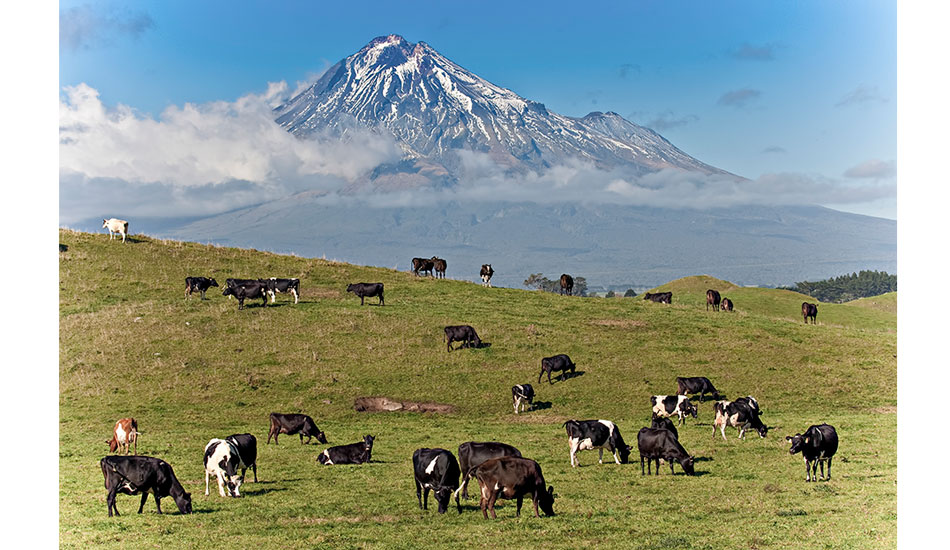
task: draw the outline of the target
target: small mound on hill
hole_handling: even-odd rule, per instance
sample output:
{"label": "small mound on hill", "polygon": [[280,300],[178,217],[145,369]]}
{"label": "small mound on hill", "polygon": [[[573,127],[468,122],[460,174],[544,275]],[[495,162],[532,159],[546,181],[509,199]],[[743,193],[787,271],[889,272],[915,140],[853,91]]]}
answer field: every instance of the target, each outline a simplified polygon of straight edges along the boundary
{"label": "small mound on hill", "polygon": [[355,400],[354,407],[357,412],[394,412],[398,411],[409,412],[454,413],[454,407],[448,404],[434,403],[427,403],[408,401],[399,401],[391,399],[387,397],[360,397]]}
{"label": "small mound on hill", "polygon": [[891,313],[897,313],[897,291],[876,296],[861,298],[845,303],[845,305],[850,305],[883,311]]}
{"label": "small mound on hill", "polygon": [[712,289],[722,293],[730,292],[741,287],[729,282],[706,275],[699,275],[680,278],[661,285],[648,292],[665,292],[670,291],[674,292],[674,297],[677,292],[684,293],[700,293],[704,295],[708,289]]}

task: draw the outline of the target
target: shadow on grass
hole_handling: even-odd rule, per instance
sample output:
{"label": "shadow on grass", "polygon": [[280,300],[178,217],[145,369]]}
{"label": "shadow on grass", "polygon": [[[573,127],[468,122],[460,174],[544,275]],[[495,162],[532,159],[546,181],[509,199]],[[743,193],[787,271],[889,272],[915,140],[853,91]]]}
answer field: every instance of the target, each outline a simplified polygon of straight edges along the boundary
{"label": "shadow on grass", "polygon": [[571,379],[582,376],[587,372],[585,371],[579,370],[569,374],[568,373],[564,373],[554,378],[553,380],[557,380],[559,382],[564,382]]}
{"label": "shadow on grass", "polygon": [[[287,489],[283,487],[264,488],[251,490],[251,488],[247,487],[242,494],[246,496],[253,495],[264,495],[273,492],[277,492],[286,491]],[[272,482],[266,482],[269,483],[274,483]]]}
{"label": "shadow on grass", "polygon": [[533,403],[529,411],[540,410],[550,409],[552,406],[552,402],[547,402],[539,401]]}

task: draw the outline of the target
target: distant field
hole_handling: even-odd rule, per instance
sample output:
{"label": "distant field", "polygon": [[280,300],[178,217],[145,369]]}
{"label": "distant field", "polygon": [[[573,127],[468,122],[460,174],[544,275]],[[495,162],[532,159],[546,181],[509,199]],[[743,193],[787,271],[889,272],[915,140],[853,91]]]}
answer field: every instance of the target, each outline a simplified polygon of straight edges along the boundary
{"label": "distant field", "polygon": [[[799,305],[810,297],[787,291],[739,287],[709,277],[688,277],[658,287],[675,293],[672,307],[633,299],[582,298],[415,277],[408,273],[253,251],[158,240],[138,235],[122,246],[104,235],[61,231],[60,240],[69,250],[60,254],[60,539],[62,547],[301,548],[396,548],[494,546],[493,541],[519,541],[541,548],[611,547],[616,548],[892,548],[896,546],[896,295],[845,304],[819,304],[818,325],[803,324]],[[668,474],[641,478],[638,464],[597,464],[596,451],[581,452],[581,468],[570,469],[564,420],[609,418],[635,447],[637,430],[650,422],[649,395],[675,393],[675,376],[707,376],[730,398],[751,394],[759,400],[772,431],[764,441],[751,433],[746,440],[712,438],[712,405],[707,401],[680,432],[681,443],[697,460],[695,477]],[[462,441],[495,439],[512,444],[540,463],[547,482],[556,488],[555,517],[534,519],[529,505],[516,520],[513,503],[501,500],[496,521],[483,521],[476,499],[466,501],[463,515],[417,509],[410,454],[418,447],[456,448]],[[119,518],[108,518],[100,466],[113,422],[134,415],[141,430],[138,452],[167,460],[194,499],[195,515],[179,516],[171,498],[162,500],[166,515],[157,516],[152,498],[139,517],[138,497],[118,496]],[[259,437],[259,483],[245,483],[242,500],[203,495],[202,449],[209,439],[247,431]],[[282,436],[280,445],[264,445],[271,411],[311,414],[333,445],[355,442],[368,433],[376,437],[372,464],[322,467],[315,458],[325,445],[301,446],[295,437]],[[205,301],[183,298],[185,276],[216,277],[300,277],[302,296],[298,305],[285,295],[266,309],[253,300],[243,312],[213,288]],[[805,484],[802,457],[789,455],[784,437],[823,421],[837,427],[841,442],[830,482]],[[352,404],[359,395],[448,403],[457,407],[453,414],[356,413]],[[555,384],[537,383],[541,357],[569,353],[583,375]],[[490,347],[446,353],[441,329],[448,324],[472,324]],[[543,408],[515,416],[511,409],[510,386],[532,382]],[[344,290],[349,282],[385,282],[386,306],[365,305]],[[735,313],[705,312],[705,288],[715,288],[735,302]]]}

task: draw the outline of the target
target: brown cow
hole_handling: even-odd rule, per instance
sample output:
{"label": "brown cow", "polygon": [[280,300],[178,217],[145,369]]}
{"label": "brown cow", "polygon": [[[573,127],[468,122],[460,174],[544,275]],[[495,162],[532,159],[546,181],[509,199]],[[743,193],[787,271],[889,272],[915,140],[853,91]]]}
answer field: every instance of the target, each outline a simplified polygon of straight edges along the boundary
{"label": "brown cow", "polygon": [[730,312],[733,311],[734,305],[730,299],[723,297],[721,302],[720,311],[726,311]]}
{"label": "brown cow", "polygon": [[560,278],[560,294],[564,295],[565,291],[568,295],[572,295],[574,283],[573,279],[570,275],[566,274],[562,274]]}
{"label": "brown cow", "polygon": [[805,324],[807,324],[810,317],[813,324],[816,324],[817,310],[817,304],[813,304],[805,302],[803,302],[802,307],[802,313]]}
{"label": "brown cow", "polygon": [[445,278],[445,273],[447,265],[445,260],[437,257],[433,256],[431,260],[432,260],[434,269],[436,274],[436,278]]}
{"label": "brown cow", "polygon": [[141,434],[137,430],[137,421],[133,418],[124,418],[119,420],[115,423],[113,436],[111,440],[106,440],[110,448],[110,452],[117,452],[120,447],[124,447],[125,453],[127,456],[130,443],[133,449],[133,455],[137,455],[137,436]]}
{"label": "brown cow", "polygon": [[[534,460],[511,456],[506,456],[487,460],[475,468],[466,477],[474,476],[478,481],[481,491],[480,507],[486,520],[490,511],[492,519],[496,518],[494,504],[498,498],[516,499],[516,517],[519,517],[524,495],[530,495],[534,505],[535,516],[540,518],[539,507],[548,516],[554,516],[553,504],[554,500],[553,487],[546,487],[540,466]],[[457,492],[464,490],[467,480]]]}
{"label": "brown cow", "polygon": [[708,312],[709,306],[712,305],[714,311],[719,311],[720,307],[721,297],[719,292],[712,289],[708,289],[706,295],[706,308]]}

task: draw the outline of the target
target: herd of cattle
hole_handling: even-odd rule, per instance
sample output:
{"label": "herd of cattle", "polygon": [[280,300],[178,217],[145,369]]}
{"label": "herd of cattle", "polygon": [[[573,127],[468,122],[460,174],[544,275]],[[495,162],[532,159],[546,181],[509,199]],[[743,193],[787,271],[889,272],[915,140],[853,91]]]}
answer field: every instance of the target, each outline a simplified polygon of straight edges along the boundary
{"label": "herd of cattle", "polygon": [[[496,517],[494,506],[497,498],[516,499],[516,513],[519,517],[524,496],[531,498],[536,518],[540,511],[553,517],[554,489],[546,484],[539,464],[510,445],[498,442],[465,442],[458,447],[458,461],[450,450],[438,448],[419,448],[412,455],[417,498],[421,509],[428,508],[428,492],[432,491],[440,513],[445,513],[453,496],[461,514],[460,498],[468,498],[467,485],[473,477],[480,487],[480,508],[484,517]],[[672,475],[677,462],[686,475],[694,475],[694,458],[682,446],[673,416],[682,427],[688,417],[698,418],[698,408],[688,398],[698,393],[701,403],[709,393],[714,401],[713,440],[718,429],[725,441],[725,428],[735,426],[741,440],[750,428],[765,438],[769,429],[760,419],[762,412],[756,399],[751,396],[725,401],[707,377],[677,377],[677,394],[649,396],[652,409],[651,424],[640,429],[636,437],[642,475],[659,473],[661,460],[668,462]],[[169,464],[155,457],[137,456],[138,423],[132,418],[124,418],[115,423],[111,440],[106,440],[112,453],[124,450],[125,455],[109,455],[99,461],[107,491],[108,516],[119,515],[115,502],[117,493],[142,496],[138,513],[142,511],[150,492],[161,514],[160,498],[171,496],[182,514],[192,513],[191,495],[185,491]],[[210,477],[216,478],[219,496],[239,497],[246,471],[251,468],[257,483],[257,439],[250,433],[211,439],[204,448],[205,496],[210,494]],[[578,451],[598,449],[601,465],[605,448],[618,464],[627,464],[633,447],[626,444],[616,424],[608,420],[569,420],[562,425],[567,433],[571,467],[579,466]],[[820,466],[822,480],[831,478],[831,462],[838,445],[837,433],[831,425],[811,425],[804,433],[786,437],[792,455],[801,452],[806,464],[806,481],[817,481],[816,469]],[[236,297],[242,310],[246,299],[261,298],[263,307],[279,293],[290,293],[299,301],[299,279],[270,278],[264,279],[227,279],[223,295]],[[328,439],[309,415],[271,413],[267,445],[272,439],[277,446],[279,434],[299,435],[301,445],[315,439],[325,445]],[[361,442],[325,448],[316,458],[322,465],[370,463],[374,437],[366,434]],[[553,372],[563,381],[576,374],[576,365],[566,353],[542,358],[538,384],[546,372],[551,385]],[[450,352],[454,341],[464,347],[482,347],[482,342],[472,326],[445,326],[444,339]],[[511,387],[515,415],[532,408],[536,392],[529,383]],[[436,257],[412,259],[413,272],[445,277],[446,261]],[[363,301],[365,297],[378,297],[380,306],[384,305],[383,283],[355,283],[346,287]],[[186,277],[186,297],[197,291],[204,300],[207,289],[219,286],[214,278]],[[707,290],[707,309],[733,311],[733,303],[714,290]],[[112,233],[121,233],[124,241],[129,223],[114,219],[102,222]],[[643,299],[671,305],[672,292],[646,293]],[[573,277],[564,273],[560,279],[561,293],[573,294]],[[804,322],[817,317],[817,304],[802,303]],[[486,263],[480,273],[484,286],[489,286],[494,269]]]}

